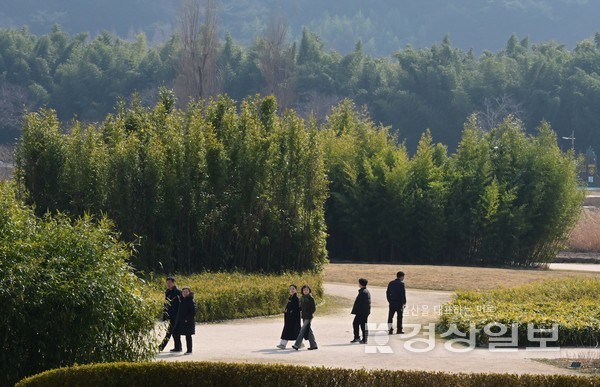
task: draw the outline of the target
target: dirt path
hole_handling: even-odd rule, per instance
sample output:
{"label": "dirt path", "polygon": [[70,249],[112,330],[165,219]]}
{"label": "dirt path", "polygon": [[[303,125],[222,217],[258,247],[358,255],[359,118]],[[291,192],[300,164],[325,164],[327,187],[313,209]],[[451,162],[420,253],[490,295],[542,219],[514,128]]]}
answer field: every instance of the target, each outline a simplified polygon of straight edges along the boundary
{"label": "dirt path", "polygon": [[[370,287],[373,303],[369,322],[380,324],[383,329],[370,334],[369,345],[349,344],[352,337],[352,317],[349,312],[357,290],[357,286],[337,283],[325,283],[325,292],[335,298],[341,307],[324,316],[317,311],[312,325],[319,347],[316,351],[299,350],[288,349],[282,350],[275,347],[279,342],[283,322],[281,316],[238,320],[212,324],[198,324],[194,339],[194,351],[193,355],[172,354],[167,350],[156,357],[160,361],[212,361],[295,364],[332,367],[376,369],[395,369],[458,372],[482,372],[556,374],[568,374],[574,372],[533,361],[534,358],[557,358],[571,356],[577,353],[589,353],[589,349],[562,348],[559,352],[520,351],[508,353],[499,353],[480,348],[464,353],[451,352],[444,347],[445,341],[437,338],[431,352],[415,353],[408,344],[411,339],[398,335],[389,336],[384,332],[387,319],[387,304],[385,298],[385,289],[381,287]],[[438,318],[437,311],[440,305],[450,300],[451,292],[407,289],[408,307],[405,324],[426,324],[436,322]],[[379,353],[385,347],[389,347],[392,353]],[[366,353],[369,349],[378,353]],[[425,338],[421,335],[414,338]]]}

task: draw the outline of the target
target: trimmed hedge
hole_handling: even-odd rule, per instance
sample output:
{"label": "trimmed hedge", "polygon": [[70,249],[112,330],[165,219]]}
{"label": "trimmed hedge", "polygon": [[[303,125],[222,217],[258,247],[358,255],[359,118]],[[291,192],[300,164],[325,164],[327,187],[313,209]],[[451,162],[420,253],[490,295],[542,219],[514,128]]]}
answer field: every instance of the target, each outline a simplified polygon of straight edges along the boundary
{"label": "trimmed hedge", "polygon": [[80,366],[51,370],[25,379],[17,383],[16,387],[81,386],[90,387],[99,386],[156,387],[171,386],[241,386],[245,387],[258,386],[430,386],[514,386],[594,386],[600,384],[600,376],[544,375],[488,374],[457,374],[438,372],[380,370],[373,371],[303,366],[194,362],[148,362],[146,363],[110,363]]}
{"label": "trimmed hedge", "polygon": [[[278,275],[268,274],[252,274],[220,272],[216,273],[206,273],[176,277],[177,287],[189,286],[194,293],[197,304],[196,322],[208,322],[239,318],[253,317],[271,315],[282,313],[289,296],[289,288],[290,284],[296,284],[299,292],[302,284],[308,284],[311,288],[316,299],[321,299],[323,295],[322,276],[320,272],[288,273]],[[165,285],[162,277],[155,287],[159,289]],[[163,293],[156,292],[156,300],[163,300]]]}
{"label": "trimmed hedge", "polygon": [[[574,346],[600,346],[600,308],[598,302],[600,298],[600,279],[569,278],[565,279],[540,281],[512,288],[488,291],[459,291],[452,301],[442,307],[443,313],[438,330],[445,332],[452,323],[462,332],[469,332],[469,324],[474,324],[479,330],[488,324],[496,323],[506,325],[510,335],[512,323],[518,323],[518,340],[520,346],[532,344],[527,337],[527,324],[533,324],[534,329],[545,328],[552,328],[552,324],[558,324],[558,341],[547,345]],[[489,337],[482,329],[477,335],[477,344],[484,345],[489,342]]]}

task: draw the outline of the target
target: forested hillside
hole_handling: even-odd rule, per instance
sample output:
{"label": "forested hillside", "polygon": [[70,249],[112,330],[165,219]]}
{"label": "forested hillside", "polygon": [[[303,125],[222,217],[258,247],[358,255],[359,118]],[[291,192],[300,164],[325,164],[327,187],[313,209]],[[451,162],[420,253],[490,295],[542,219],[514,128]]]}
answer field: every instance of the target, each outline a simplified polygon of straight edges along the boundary
{"label": "forested hillside", "polygon": [[[376,0],[367,2],[359,0],[220,0],[218,10],[219,26],[223,37],[226,30],[237,40],[248,46],[261,33],[273,15],[282,15],[290,26],[292,38],[299,39],[304,26],[320,35],[328,48],[346,54],[353,50],[355,42],[360,39],[367,53],[377,55],[389,55],[409,44],[415,47],[429,47],[448,34],[459,49],[467,50],[473,48],[477,53],[487,49],[495,51],[502,47],[507,37],[514,33],[520,36],[527,36],[535,43],[554,40],[566,43],[569,47],[592,34],[597,27],[598,3],[591,0],[495,0],[491,1],[469,0],[445,1],[441,0],[419,1]],[[36,34],[44,34],[55,24],[61,24],[70,35],[88,31],[93,37],[105,30],[124,38],[143,31],[151,42],[164,41],[175,29],[180,1],[133,0],[129,1],[51,0],[40,1],[28,0],[2,0],[0,8],[0,26],[18,28],[26,24]]]}
{"label": "forested hillside", "polygon": [[[419,49],[408,47],[387,58],[368,55],[359,42],[349,54],[343,55],[327,49],[318,35],[306,29],[298,41],[287,42],[279,37],[285,36],[285,25],[274,23],[246,49],[230,35],[206,45],[200,35],[192,48],[183,44],[181,37],[173,36],[163,44],[150,46],[142,33],[132,41],[123,40],[107,32],[93,38],[85,34],[71,35],[56,27],[40,37],[26,30],[0,29],[0,142],[13,143],[18,136],[23,112],[45,106],[55,109],[61,120],[99,121],[115,107],[119,98],[130,98],[133,92],[139,93],[143,104],[153,103],[158,89],[162,84],[175,89],[180,106],[184,106],[190,98],[206,98],[227,92],[236,102],[255,94],[275,94],[281,109],[292,108],[305,118],[312,113],[320,121],[329,113],[329,108],[346,97],[354,100],[358,106],[365,106],[375,121],[390,126],[412,154],[422,133],[429,127],[434,140],[448,145],[452,151],[458,143],[464,122],[471,113],[477,112],[484,129],[493,127],[509,114],[520,118],[530,132],[543,120],[547,121],[560,136],[576,135],[575,150],[584,151],[589,145],[599,150],[600,94],[600,32],[580,42],[571,50],[555,42],[533,44],[526,38],[510,35],[502,49],[495,53],[487,51],[479,55],[457,48],[448,37],[428,48]],[[571,146],[569,142],[561,140],[564,150]],[[202,64],[196,61],[204,55]]]}

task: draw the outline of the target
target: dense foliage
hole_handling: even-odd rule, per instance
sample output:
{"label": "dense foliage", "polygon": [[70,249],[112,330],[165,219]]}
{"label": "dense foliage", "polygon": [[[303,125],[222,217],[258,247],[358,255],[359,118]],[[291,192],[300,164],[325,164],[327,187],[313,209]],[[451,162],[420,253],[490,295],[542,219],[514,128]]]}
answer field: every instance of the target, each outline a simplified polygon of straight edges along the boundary
{"label": "dense foliage", "polygon": [[[267,32],[245,49],[228,34],[218,45],[214,58],[216,87],[238,101],[256,93],[275,94],[281,107],[294,109],[306,118],[312,112],[320,121],[328,114],[329,108],[343,98],[352,98],[359,106],[366,105],[375,120],[389,126],[405,141],[409,153],[415,151],[422,132],[428,127],[435,139],[454,149],[458,143],[463,123],[470,114],[478,111],[487,129],[496,126],[510,113],[519,117],[530,134],[540,121],[545,120],[562,136],[569,136],[574,129],[576,150],[585,151],[588,145],[600,150],[600,133],[596,128],[600,118],[600,111],[596,108],[600,102],[600,34],[580,42],[570,51],[557,42],[531,44],[528,38],[520,39],[513,35],[506,42],[504,48],[494,53],[486,51],[479,55],[456,48],[448,38],[426,49],[404,48],[391,57],[374,57],[365,52],[364,44],[358,43],[352,51],[344,55],[328,50],[321,37],[305,29],[297,42],[279,42]],[[0,142],[11,142],[17,137],[24,105],[32,111],[43,105],[55,109],[60,120],[68,120],[75,116],[84,121],[100,121],[110,112],[119,96],[128,96],[138,89],[145,104],[155,101],[154,92],[159,84],[173,85],[181,69],[179,39],[175,37],[149,48],[143,34],[130,43],[105,32],[92,39],[82,35],[70,36],[56,27],[49,34],[37,37],[26,30],[0,29]],[[570,144],[561,139],[561,145],[567,149]]]}
{"label": "dense foliage", "polygon": [[116,387],[146,387],[163,386],[167,380],[170,386],[230,386],[234,387],[269,386],[321,386],[325,387],[344,386],[370,387],[375,386],[422,386],[426,385],[456,387],[495,386],[570,386],[574,387],[592,386],[600,383],[600,378],[596,376],[509,374],[479,373],[456,373],[352,369],[324,368],[288,365],[238,364],[207,362],[156,362],[152,363],[117,363],[75,367],[52,370],[31,377],[19,382],[16,387],[57,386],[80,386],[99,387],[109,384]]}
{"label": "dense foliage", "polygon": [[110,222],[103,220],[93,222],[88,216],[71,222],[66,216],[36,218],[32,209],[16,199],[13,184],[1,183],[0,188],[0,304],[2,308],[0,315],[0,385],[11,385],[22,377],[52,368],[93,362],[142,360],[150,358],[154,353],[156,345],[152,339],[157,307],[142,291],[144,285],[134,274],[127,262],[131,254],[130,246],[117,241]]}
{"label": "dense foliage", "polygon": [[0,29],[0,117],[0,142],[13,142],[24,109],[48,105],[60,111],[62,117],[71,117],[75,115],[84,120],[98,120],[112,110],[118,96],[130,96],[134,90],[144,93],[149,89],[154,93],[158,86],[174,77],[173,58],[176,47],[174,38],[159,47],[149,48],[144,35],[138,35],[135,41],[128,42],[105,32],[90,40],[86,34],[70,36],[55,26],[49,34],[37,37],[25,29],[21,30]]}
{"label": "dense foliage", "polygon": [[[294,283],[300,288],[303,284],[308,284],[318,302],[323,299],[323,279],[320,273],[315,272],[272,274],[256,274],[233,272],[207,272],[191,275],[178,275],[176,279],[179,288],[187,285],[195,294],[195,299],[197,303],[195,318],[197,322],[211,322],[223,320],[281,314],[284,309],[289,297],[289,286]],[[164,282],[163,278],[156,278],[154,287],[155,291],[153,295],[160,303],[164,298]]]}
{"label": "dense foliage", "polygon": [[488,132],[481,130],[474,115],[466,124],[457,152],[448,157],[445,146],[433,143],[429,131],[422,136],[415,155],[410,159],[404,146],[399,146],[386,128],[376,126],[366,117],[357,112],[350,102],[345,102],[333,111],[322,132],[325,160],[330,181],[330,194],[326,208],[326,219],[329,233],[328,250],[332,258],[383,261],[430,263],[455,263],[481,265],[530,265],[551,260],[563,247],[566,234],[577,220],[584,194],[578,189],[576,162],[570,154],[562,153],[557,145],[555,135],[545,122],[538,129],[537,137],[527,135],[519,121],[510,118]]}
{"label": "dense foliage", "polygon": [[[449,156],[443,144],[434,145],[428,131],[422,138],[412,159],[386,128],[376,126],[348,100],[339,105],[320,129],[310,120],[309,127],[291,111],[278,116],[274,98],[245,100],[239,112],[231,99],[221,98],[206,105],[191,105],[186,114],[174,108],[171,94],[163,89],[161,102],[151,111],[135,103],[128,109],[122,104],[117,115],[108,117],[101,125],[83,128],[76,122],[69,135],[63,135],[55,114],[48,110],[28,115],[17,152],[17,179],[39,212],[104,213],[115,220],[126,241],[141,237],[138,261],[139,267],[186,272],[208,269],[232,269],[272,271],[318,269],[325,260],[325,220],[326,216],[329,254],[334,258],[358,260],[483,265],[532,265],[550,261],[563,248],[566,234],[577,220],[584,194],[577,187],[576,164],[572,154],[560,152],[552,129],[542,122],[536,137],[527,135],[518,119],[509,118],[488,132],[481,130],[475,115],[467,122],[457,152]],[[329,193],[324,214],[323,207],[328,193],[325,167],[329,181]]]}
{"label": "dense foliage", "polygon": [[[551,329],[553,324],[558,324],[558,339],[548,344],[550,346],[578,346],[597,347],[600,343],[600,310],[597,303],[600,298],[600,279],[571,279],[542,281],[513,288],[488,291],[460,291],[449,304],[443,306],[442,324],[438,327],[445,332],[454,323],[461,332],[469,332],[470,323],[482,330],[476,334],[478,344],[488,344],[490,336],[483,328],[488,324],[504,324],[508,329],[506,336],[510,336],[513,332],[511,327],[512,323],[519,323],[517,334],[519,345],[539,346],[539,343],[534,343],[528,338],[527,325],[532,324],[535,329]],[[543,337],[551,337],[548,333]],[[499,331],[494,328],[493,333]],[[540,334],[533,336],[539,338]]]}
{"label": "dense foliage", "polygon": [[306,124],[292,112],[278,115],[274,97],[246,99],[238,110],[232,100],[224,97],[206,104],[192,104],[185,113],[175,108],[171,93],[163,89],[161,100],[153,109],[145,109],[135,100],[130,108],[121,105],[117,114],[108,116],[101,124],[85,127],[75,121],[69,135],[64,135],[54,112],[46,110],[28,115],[23,130],[23,136],[16,151],[17,177],[39,213],[61,211],[76,215],[86,213],[105,213],[115,221],[125,240],[132,241],[140,237],[137,266],[166,272],[229,269],[277,271],[319,269],[326,259],[323,205],[328,190],[315,126]]}
{"label": "dense foliage", "polygon": [[[448,33],[463,49],[498,49],[509,34],[528,35],[537,42],[559,39],[571,46],[598,28],[595,16],[597,4],[589,0],[498,0],[492,1],[466,0],[414,2],[400,2],[393,0],[379,0],[368,4],[361,0],[299,0],[289,1],[267,0],[219,0],[218,18],[221,31],[230,31],[237,40],[249,45],[274,15],[280,15],[289,23],[292,36],[297,38],[304,25],[321,35],[328,47],[343,53],[351,51],[355,42],[361,39],[371,54],[387,55],[409,44],[418,47],[427,47]],[[153,42],[159,41],[176,28],[178,13],[182,2],[178,0],[159,2],[152,0],[137,0],[123,3],[116,0],[92,1],[46,0],[42,3],[29,0],[5,2],[0,10],[0,25],[17,28],[26,25],[38,35],[47,31],[55,24],[61,24],[70,33],[112,31],[123,37],[144,31]]]}

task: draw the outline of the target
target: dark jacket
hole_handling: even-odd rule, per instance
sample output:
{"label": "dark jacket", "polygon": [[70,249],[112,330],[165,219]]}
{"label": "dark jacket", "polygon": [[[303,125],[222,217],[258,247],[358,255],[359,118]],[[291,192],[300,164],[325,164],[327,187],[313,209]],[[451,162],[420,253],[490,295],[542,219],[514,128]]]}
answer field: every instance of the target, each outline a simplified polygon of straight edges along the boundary
{"label": "dark jacket", "polygon": [[370,314],[371,308],[371,299],[370,292],[365,288],[361,288],[358,290],[358,294],[356,298],[352,309],[351,314],[360,315],[366,316]]}
{"label": "dark jacket", "polygon": [[313,297],[309,294],[310,295],[302,295],[301,300],[301,313],[302,319],[312,319],[314,314],[316,311],[316,305]]}
{"label": "dark jacket", "polygon": [[196,307],[193,293],[190,293],[188,297],[182,297],[179,307],[179,317],[177,323],[177,328],[175,329],[175,333],[181,335],[195,335],[195,319]]}
{"label": "dark jacket", "polygon": [[386,293],[387,301],[390,303],[398,304],[402,304],[402,305],[406,304],[406,292],[404,283],[399,279],[391,281],[388,285]]}
{"label": "dark jacket", "polygon": [[301,328],[300,307],[300,301],[297,295],[298,294],[290,295],[290,296],[284,312],[284,327],[281,335],[281,339],[286,340],[296,340]]}
{"label": "dark jacket", "polygon": [[165,294],[164,319],[165,320],[170,320],[172,324],[176,324],[178,312],[179,310],[180,300],[182,296],[180,290],[175,286],[172,290],[166,289]]}

